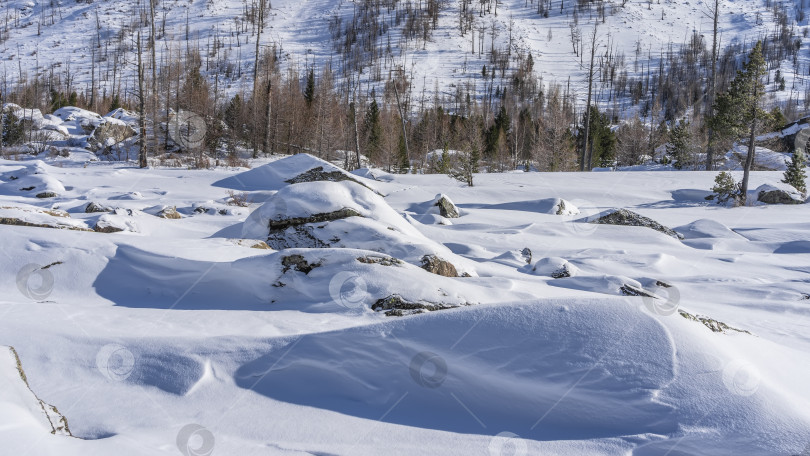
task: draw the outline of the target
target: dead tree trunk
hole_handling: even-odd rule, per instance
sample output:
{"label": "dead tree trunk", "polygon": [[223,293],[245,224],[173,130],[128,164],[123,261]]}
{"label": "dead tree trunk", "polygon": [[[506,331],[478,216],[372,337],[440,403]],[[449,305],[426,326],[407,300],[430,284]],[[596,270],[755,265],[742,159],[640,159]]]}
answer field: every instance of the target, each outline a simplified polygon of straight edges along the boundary
{"label": "dead tree trunk", "polygon": [[591,154],[589,148],[590,123],[593,79],[593,72],[596,48],[597,29],[598,25],[594,25],[592,36],[592,44],[589,68],[587,76],[588,78],[588,88],[586,106],[584,132],[584,143],[581,155],[580,171],[585,171],[586,167],[590,172],[591,166]]}

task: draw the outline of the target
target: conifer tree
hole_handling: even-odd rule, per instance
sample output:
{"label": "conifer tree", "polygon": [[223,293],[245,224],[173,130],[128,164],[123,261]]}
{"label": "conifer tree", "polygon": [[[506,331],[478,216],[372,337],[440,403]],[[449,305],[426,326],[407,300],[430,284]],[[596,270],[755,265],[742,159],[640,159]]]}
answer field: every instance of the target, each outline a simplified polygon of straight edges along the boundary
{"label": "conifer tree", "polygon": [[807,192],[805,180],[806,180],[806,174],[805,170],[806,164],[806,157],[802,148],[796,148],[791,160],[784,174],[784,178],[782,182],[789,184],[805,196],[806,196]]}
{"label": "conifer tree", "polygon": [[740,193],[740,203],[744,205],[746,200],[750,170],[754,162],[755,148],[755,136],[758,128],[767,123],[770,115],[759,107],[760,101],[765,91],[762,79],[766,72],[766,67],[762,52],[762,43],[758,42],[749,55],[747,61],[731,83],[729,90],[716,98],[714,109],[715,114],[709,124],[717,136],[723,136],[737,140],[748,134],[748,150],[744,165],[744,173]]}

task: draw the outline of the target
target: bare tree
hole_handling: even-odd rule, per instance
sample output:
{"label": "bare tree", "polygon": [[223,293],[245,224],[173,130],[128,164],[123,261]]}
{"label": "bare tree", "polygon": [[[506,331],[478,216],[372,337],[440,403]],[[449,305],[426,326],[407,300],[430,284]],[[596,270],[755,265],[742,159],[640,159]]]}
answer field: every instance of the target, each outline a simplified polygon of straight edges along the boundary
{"label": "bare tree", "polygon": [[[716,75],[717,65],[718,43],[718,24],[720,8],[720,0],[714,0],[713,4],[710,8],[708,15],[713,19],[713,35],[711,65],[711,74],[709,82],[710,86],[708,91],[707,108],[707,117],[713,116],[713,109],[716,92]],[[708,127],[708,141],[706,157],[706,170],[712,170],[714,166],[714,153],[712,141],[714,134],[713,128]]]}
{"label": "bare tree", "polygon": [[594,63],[596,51],[596,42],[598,26],[598,21],[594,26],[591,38],[591,49],[590,62],[587,77],[588,88],[586,105],[585,110],[584,141],[583,149],[581,155],[580,171],[584,171],[586,169],[591,170],[591,155],[589,149],[589,141],[591,108],[592,93],[594,74]]}

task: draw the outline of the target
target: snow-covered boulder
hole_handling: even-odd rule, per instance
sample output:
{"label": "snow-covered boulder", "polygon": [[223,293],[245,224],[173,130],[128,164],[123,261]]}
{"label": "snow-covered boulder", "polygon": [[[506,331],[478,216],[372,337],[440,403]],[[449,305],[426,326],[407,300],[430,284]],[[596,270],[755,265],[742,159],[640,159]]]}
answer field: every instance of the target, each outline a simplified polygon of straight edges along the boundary
{"label": "snow-covered boulder", "polygon": [[3,174],[2,179],[7,181],[0,184],[0,195],[27,196],[44,198],[57,196],[65,193],[66,190],[63,184],[57,179],[49,174],[47,166],[42,161],[37,160],[21,169]]}
{"label": "snow-covered boulder", "polygon": [[[353,248],[382,252],[420,266],[425,255],[434,255],[452,262],[458,268],[460,264],[457,257],[445,247],[427,238],[398,213],[390,207],[382,197],[365,187],[353,182],[334,182],[321,181],[293,184],[283,188],[273,195],[244,222],[242,238],[267,239],[267,243],[274,249],[330,247],[339,248]],[[469,268],[462,267],[461,273],[470,273]]]}
{"label": "snow-covered boulder", "polygon": [[93,229],[94,231],[104,233],[127,232],[138,232],[139,230],[136,223],[122,208],[111,214],[103,214],[97,221]]}
{"label": "snow-covered boulder", "polygon": [[345,181],[352,181],[375,191],[372,181],[349,173],[325,161],[308,154],[297,154],[263,165],[216,182],[212,185],[243,191],[257,191],[278,190],[290,184],[307,182],[324,181],[338,182]]}
{"label": "snow-covered boulder", "polygon": [[59,210],[45,210],[37,207],[20,205],[14,206],[4,206],[0,205],[0,224],[9,225],[37,227],[90,231],[86,224],[79,220],[71,219],[67,213]]}
{"label": "snow-covered boulder", "polygon": [[649,218],[625,209],[611,209],[600,214],[594,217],[589,217],[584,221],[595,224],[604,224],[624,226],[638,226],[650,228],[677,239],[681,239],[680,235],[671,229]]}
{"label": "snow-covered boulder", "polygon": [[136,135],[136,131],[124,121],[112,118],[104,118],[104,122],[94,129],[88,140],[88,144],[91,149],[96,151],[109,148]]}
{"label": "snow-covered boulder", "polygon": [[804,197],[796,189],[789,185],[780,183],[781,184],[764,184],[758,187],[754,192],[758,201],[767,204],[801,204],[805,202]]}
{"label": "snow-covered boulder", "polygon": [[447,218],[458,218],[460,214],[459,210],[449,197],[443,194],[438,194],[434,199],[434,203],[433,205],[438,207],[441,216]]}
{"label": "snow-covered boulder", "polygon": [[556,257],[550,257],[546,258],[542,258],[534,263],[524,266],[520,271],[535,275],[549,277],[557,279],[576,276],[579,272],[579,269],[568,261],[562,258]]}

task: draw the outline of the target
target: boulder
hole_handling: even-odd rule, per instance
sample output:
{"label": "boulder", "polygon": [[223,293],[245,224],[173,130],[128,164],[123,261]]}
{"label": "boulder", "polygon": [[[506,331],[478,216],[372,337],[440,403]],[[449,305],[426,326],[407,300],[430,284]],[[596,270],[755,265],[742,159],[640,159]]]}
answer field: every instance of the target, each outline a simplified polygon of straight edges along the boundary
{"label": "boulder", "polygon": [[84,210],[85,213],[103,213],[112,211],[113,210],[100,204],[93,202],[89,202],[86,206]]}
{"label": "boulder", "polygon": [[555,257],[549,257],[538,260],[531,268],[530,273],[540,276],[547,276],[556,279],[571,277],[575,276],[579,273],[579,269],[563,258]]}
{"label": "boulder", "polygon": [[531,264],[532,258],[532,251],[527,247],[521,251],[521,256],[525,259],[527,264]]}
{"label": "boulder", "polygon": [[136,136],[136,131],[122,121],[112,121],[108,120],[94,129],[88,141],[92,150],[97,151],[112,146],[132,137]]}
{"label": "boulder", "polygon": [[456,305],[449,304],[412,301],[404,298],[398,294],[393,294],[387,297],[377,300],[372,306],[372,310],[377,311],[385,311],[385,316],[403,316],[422,313],[426,311],[433,311],[459,307]]}
{"label": "boulder", "polygon": [[42,199],[49,198],[53,198],[58,196],[55,192],[49,191],[44,191],[46,192],[42,192],[35,195],[37,199],[38,198]]}
{"label": "boulder", "polygon": [[440,216],[448,218],[459,218],[459,211],[456,205],[445,195],[439,193],[435,199],[434,206],[439,206]]}
{"label": "boulder", "polygon": [[649,218],[625,209],[617,209],[609,211],[588,223],[627,226],[638,226],[650,228],[677,239],[682,239],[682,236],[677,233],[673,230]]}
{"label": "boulder", "polygon": [[757,201],[767,204],[803,204],[805,201],[801,194],[791,187],[787,185],[782,185],[778,187],[773,185],[765,184],[756,189],[755,192],[757,195]]}
{"label": "boulder", "polygon": [[431,273],[447,277],[458,277],[458,272],[454,265],[447,261],[440,258],[435,255],[425,255],[422,259],[421,267]]}
{"label": "boulder", "polygon": [[177,212],[176,207],[166,207],[157,213],[158,217],[169,219],[179,219],[183,217]]}

